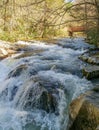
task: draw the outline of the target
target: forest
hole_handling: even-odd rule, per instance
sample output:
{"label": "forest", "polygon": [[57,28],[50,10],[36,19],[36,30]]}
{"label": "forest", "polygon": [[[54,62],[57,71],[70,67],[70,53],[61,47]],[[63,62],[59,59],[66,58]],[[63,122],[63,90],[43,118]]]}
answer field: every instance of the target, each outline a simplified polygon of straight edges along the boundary
{"label": "forest", "polygon": [[42,38],[65,37],[69,35],[66,33],[66,29],[69,25],[74,26],[84,26],[86,29],[85,33],[87,38],[89,39],[91,43],[97,44],[99,41],[98,37],[99,33],[99,1],[97,0],[76,0],[73,2],[67,2],[63,0],[21,0],[23,1],[15,0],[1,0],[0,3],[0,39],[10,41],[18,41],[19,39],[24,40]]}

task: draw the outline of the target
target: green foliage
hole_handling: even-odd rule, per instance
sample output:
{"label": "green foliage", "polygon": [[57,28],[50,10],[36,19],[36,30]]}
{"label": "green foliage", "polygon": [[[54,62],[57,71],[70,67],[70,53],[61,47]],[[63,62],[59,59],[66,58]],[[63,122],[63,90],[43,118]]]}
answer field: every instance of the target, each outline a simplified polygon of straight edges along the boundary
{"label": "green foliage", "polygon": [[66,7],[70,8],[70,6],[71,8],[73,4],[70,2],[69,1],[66,5]]}
{"label": "green foliage", "polygon": [[91,43],[97,46],[97,45],[99,41],[99,34],[97,33],[97,29],[95,28],[93,28],[88,31],[87,32],[87,37],[90,43]]}
{"label": "green foliage", "polygon": [[[0,29],[4,32],[0,34],[0,39],[8,41],[25,40],[43,37],[44,38],[48,37],[64,36],[64,33],[66,37],[66,31],[61,29],[63,26],[66,27],[66,21],[70,20],[70,17],[72,17],[76,19],[85,19],[86,22],[87,18],[86,16],[96,15],[95,16],[95,17],[98,16],[98,9],[96,12],[97,7],[97,3],[95,6],[95,7],[87,5],[87,7],[88,9],[85,11],[85,6],[82,6],[79,4],[76,5],[78,6],[73,5],[76,4],[71,2],[67,2],[64,0],[20,0],[10,0],[4,1],[6,0],[1,0],[0,3]],[[89,39],[91,43],[97,44],[99,40],[98,35],[96,30],[92,29],[87,32],[88,36]],[[90,9],[94,12],[86,11],[89,9]],[[89,22],[87,21],[88,26],[90,26]],[[83,0],[79,0],[79,3],[83,1]],[[69,17],[67,14],[67,13],[71,15]],[[91,24],[93,23],[91,22],[90,22]]]}
{"label": "green foliage", "polygon": [[17,31],[9,32],[5,31],[1,33],[0,34],[0,39],[6,41],[15,42],[19,40],[24,40],[25,41],[30,40],[34,38],[33,36],[25,33],[26,32],[22,33],[21,31]]}
{"label": "green foliage", "polygon": [[[59,24],[60,24],[66,20],[63,20],[64,12],[64,7],[65,9],[64,3],[65,5],[64,0],[45,0],[40,3],[39,4],[40,0],[21,0],[23,1],[17,0],[18,1],[13,0],[13,2],[10,0],[5,3],[1,3],[4,1],[2,0],[0,3],[1,6],[2,4],[2,8],[0,8],[0,30],[1,28],[0,39],[2,40],[9,41],[13,42],[19,40],[26,40],[43,37],[44,38],[46,38],[63,35],[62,31],[59,28],[58,30]],[[69,4],[68,2],[68,6],[70,6]]]}
{"label": "green foliage", "polygon": [[4,33],[0,33],[0,39],[6,41],[15,42],[17,39],[17,35],[13,33],[13,34],[8,33],[10,32],[2,32]]}

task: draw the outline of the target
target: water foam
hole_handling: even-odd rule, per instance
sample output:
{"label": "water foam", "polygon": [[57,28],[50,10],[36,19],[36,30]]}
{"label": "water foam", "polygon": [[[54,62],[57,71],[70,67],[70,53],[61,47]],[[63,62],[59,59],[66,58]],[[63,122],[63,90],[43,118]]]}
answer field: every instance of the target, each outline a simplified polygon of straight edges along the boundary
{"label": "water foam", "polygon": [[[77,49],[77,50],[69,48],[63,48],[63,44],[64,44],[69,41],[65,39],[64,40],[62,39],[60,45],[61,43],[61,46],[55,45],[47,45],[44,43],[39,42],[39,44],[37,44],[36,40],[32,45],[29,43],[20,42],[18,43],[24,44],[31,48],[42,49],[43,47],[44,51],[27,57],[22,57],[18,59],[16,59],[17,55],[21,55],[20,54],[14,55],[11,57],[5,59],[0,62],[0,85],[1,83],[0,90],[0,130],[65,130],[68,124],[69,117],[68,114],[68,107],[71,101],[77,97],[79,95],[90,89],[92,86],[90,82],[80,76],[81,67],[82,63],[78,58],[78,56],[84,52],[86,50]],[[39,103],[39,99],[40,99],[43,92],[47,92],[47,94],[54,96],[58,103],[56,107],[58,112],[48,112],[45,110],[38,107]],[[18,68],[22,68],[21,73],[16,73],[18,72]],[[82,42],[81,39],[77,40],[75,38],[75,42]],[[27,103],[31,103],[30,107],[27,107]],[[71,41],[69,40],[70,45]],[[72,43],[73,45],[76,43]],[[25,68],[23,67],[26,66]]]}

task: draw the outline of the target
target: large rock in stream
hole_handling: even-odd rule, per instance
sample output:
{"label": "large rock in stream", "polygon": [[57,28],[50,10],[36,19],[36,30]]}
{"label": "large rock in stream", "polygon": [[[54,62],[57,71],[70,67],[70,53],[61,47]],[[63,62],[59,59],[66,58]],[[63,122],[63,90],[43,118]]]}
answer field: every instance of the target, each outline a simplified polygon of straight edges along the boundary
{"label": "large rock in stream", "polygon": [[86,52],[79,57],[81,60],[82,60],[87,64],[83,67],[82,71],[84,76],[88,79],[98,78],[99,76],[99,48],[95,48],[97,49],[92,49]]}
{"label": "large rock in stream", "polygon": [[16,46],[8,42],[2,41],[0,39],[0,60],[1,60],[9,56],[11,56],[11,55],[16,53]]}
{"label": "large rock in stream", "polygon": [[99,76],[99,66],[93,65],[89,65],[86,67],[84,67],[82,71],[84,76],[88,79],[98,78]]}
{"label": "large rock in stream", "polygon": [[94,48],[96,49],[91,49],[80,56],[79,58],[84,61],[90,64],[92,64],[99,65],[99,48]]}
{"label": "large rock in stream", "polygon": [[70,117],[71,121],[70,124],[71,126],[69,130],[99,130],[99,86],[98,86],[94,88],[93,91],[90,92],[85,95],[82,95],[73,101],[70,105]]}
{"label": "large rock in stream", "polygon": [[[35,55],[43,51],[43,49],[36,48],[35,46],[33,47],[28,45],[28,43],[26,42],[18,41],[20,42],[13,43],[2,41],[0,39],[0,60],[4,59],[5,58],[13,55],[14,54],[21,52],[21,54],[16,57],[17,59],[27,57],[33,55]],[[31,44],[33,45],[34,42],[32,40]],[[25,44],[22,44],[23,43]]]}

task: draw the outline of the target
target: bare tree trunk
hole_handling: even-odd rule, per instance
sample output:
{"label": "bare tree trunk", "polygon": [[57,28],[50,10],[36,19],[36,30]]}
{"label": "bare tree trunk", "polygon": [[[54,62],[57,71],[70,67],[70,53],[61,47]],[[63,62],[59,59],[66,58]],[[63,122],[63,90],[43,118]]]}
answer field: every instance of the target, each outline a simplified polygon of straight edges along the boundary
{"label": "bare tree trunk", "polygon": [[87,12],[87,5],[86,0],[84,0],[85,4],[85,21],[86,33],[86,37],[88,38],[87,32],[88,30],[88,25]]}
{"label": "bare tree trunk", "polygon": [[6,19],[7,15],[6,17],[7,13],[7,5],[5,3],[4,8],[4,16],[3,21],[4,19],[4,25],[3,29],[5,32],[7,28],[6,25],[6,21],[7,17]]}
{"label": "bare tree trunk", "polygon": [[99,4],[98,6],[99,2],[98,4],[97,0],[95,0],[95,4],[97,13],[97,45],[96,43],[97,47],[99,43]]}
{"label": "bare tree trunk", "polygon": [[3,18],[4,22],[4,26],[3,30],[6,31],[8,30],[7,23],[7,9],[9,2],[9,0],[5,0],[7,1],[3,2],[4,4],[4,13]]}
{"label": "bare tree trunk", "polygon": [[46,15],[47,9],[47,4],[46,0],[45,0],[44,7],[44,12],[42,20],[42,29],[41,36],[43,39],[45,34],[46,36],[46,22],[47,18],[46,20],[47,14]]}

